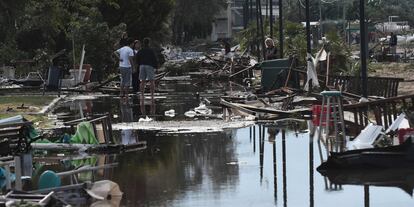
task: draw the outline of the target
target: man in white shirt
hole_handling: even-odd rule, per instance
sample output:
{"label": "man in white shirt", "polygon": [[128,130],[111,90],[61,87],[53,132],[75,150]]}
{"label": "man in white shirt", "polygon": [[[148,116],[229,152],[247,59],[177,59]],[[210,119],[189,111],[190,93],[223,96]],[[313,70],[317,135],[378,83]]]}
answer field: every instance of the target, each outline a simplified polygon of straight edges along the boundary
{"label": "man in white shirt", "polygon": [[119,60],[119,66],[121,78],[120,91],[120,95],[122,98],[128,96],[128,91],[131,84],[132,74],[132,70],[134,62],[133,63],[134,53],[132,48],[133,46],[133,40],[129,38],[127,41],[127,45],[115,51],[114,50],[114,54]]}

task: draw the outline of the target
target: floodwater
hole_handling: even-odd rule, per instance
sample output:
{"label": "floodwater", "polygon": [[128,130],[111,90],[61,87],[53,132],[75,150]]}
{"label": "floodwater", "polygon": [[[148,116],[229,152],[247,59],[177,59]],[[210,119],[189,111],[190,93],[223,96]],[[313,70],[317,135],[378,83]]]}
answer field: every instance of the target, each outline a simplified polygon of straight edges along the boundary
{"label": "floodwater", "polygon": [[[115,139],[124,142],[147,141],[146,149],[114,155],[98,155],[91,163],[98,164],[117,162],[117,167],[86,174],[85,179],[108,179],[118,183],[124,193],[120,206],[274,206],[309,207],[390,206],[413,206],[414,170],[342,172],[328,179],[319,174],[316,169],[326,157],[327,152],[324,147],[318,144],[317,139],[310,136],[307,121],[283,123],[275,125],[259,125],[217,133],[173,134],[127,130],[115,132]],[[150,116],[158,121],[173,120],[192,120],[195,118],[186,118],[183,113],[197,106],[203,100],[215,101],[229,88],[219,84],[209,87],[184,83],[165,86],[167,93],[158,95],[155,104],[155,112]],[[56,108],[54,113],[61,114],[61,119],[75,119],[87,114],[99,114],[110,113],[114,123],[135,122],[145,115],[140,112],[138,98],[133,98],[127,103],[112,97],[102,97],[97,99],[69,101]],[[175,109],[177,116],[172,118],[164,116],[164,111]],[[148,104],[145,111],[150,111],[152,107]],[[214,109],[213,113],[220,113],[220,109]],[[204,91],[199,88],[211,88]]]}
{"label": "floodwater", "polygon": [[[372,185],[363,185],[364,180],[357,176],[343,174],[350,184],[336,185],[316,171],[321,162],[317,141],[310,142],[309,132],[297,128],[296,132],[289,129],[284,130],[266,126],[264,132],[264,139],[259,134],[263,132],[257,124],[254,129],[250,127],[217,134],[195,134],[168,136],[161,136],[145,134],[138,138],[148,142],[146,150],[122,154],[117,157],[119,165],[113,172],[112,180],[119,184],[124,193],[121,205],[130,206],[295,206],[347,206],[412,206],[414,201],[411,195],[395,185],[409,187],[410,176],[406,175],[406,180],[398,181],[390,174],[377,179]],[[373,185],[392,185],[387,187]]]}

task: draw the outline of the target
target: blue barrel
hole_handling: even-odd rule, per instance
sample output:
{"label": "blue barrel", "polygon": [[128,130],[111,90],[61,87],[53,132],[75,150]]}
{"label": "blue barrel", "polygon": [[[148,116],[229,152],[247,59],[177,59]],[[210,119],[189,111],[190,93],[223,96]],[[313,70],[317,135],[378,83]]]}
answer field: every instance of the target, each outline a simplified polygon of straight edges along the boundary
{"label": "blue barrel", "polygon": [[38,183],[38,188],[41,189],[52,188],[61,186],[61,180],[59,176],[54,172],[50,170],[47,170],[41,174]]}

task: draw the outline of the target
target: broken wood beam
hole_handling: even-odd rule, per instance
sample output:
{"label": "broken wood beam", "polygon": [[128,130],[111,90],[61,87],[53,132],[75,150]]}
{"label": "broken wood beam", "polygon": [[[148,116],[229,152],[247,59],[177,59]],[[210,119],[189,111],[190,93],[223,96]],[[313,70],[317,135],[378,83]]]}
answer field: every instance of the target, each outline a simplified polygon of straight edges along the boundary
{"label": "broken wood beam", "polygon": [[225,101],[226,100],[222,99],[220,100],[220,104],[229,108],[233,108],[243,112],[246,113],[253,115],[256,115],[256,112],[253,111],[245,108],[233,103]]}

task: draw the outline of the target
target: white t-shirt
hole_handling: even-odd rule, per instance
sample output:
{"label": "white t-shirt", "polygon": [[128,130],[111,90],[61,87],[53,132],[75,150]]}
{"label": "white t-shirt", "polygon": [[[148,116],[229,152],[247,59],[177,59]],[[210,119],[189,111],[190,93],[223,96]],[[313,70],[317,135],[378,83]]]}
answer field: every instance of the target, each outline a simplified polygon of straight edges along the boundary
{"label": "white t-shirt", "polygon": [[119,52],[120,59],[119,66],[122,67],[131,67],[131,64],[129,60],[129,57],[133,57],[134,55],[133,51],[129,46],[125,46],[117,50],[118,54]]}

